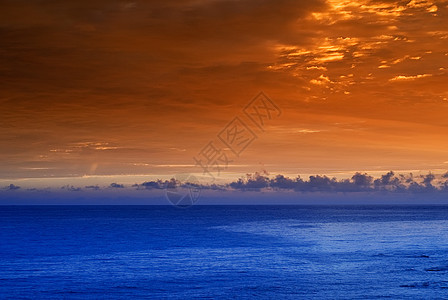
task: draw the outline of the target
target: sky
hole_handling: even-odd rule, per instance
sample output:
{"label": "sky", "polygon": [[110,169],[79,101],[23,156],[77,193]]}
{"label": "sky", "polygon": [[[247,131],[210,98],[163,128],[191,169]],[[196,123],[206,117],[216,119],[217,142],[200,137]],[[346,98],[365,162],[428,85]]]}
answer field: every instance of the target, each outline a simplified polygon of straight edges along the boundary
{"label": "sky", "polygon": [[0,187],[12,184],[28,187],[122,183],[129,184],[170,177],[179,173],[192,173],[214,182],[233,180],[247,173],[298,175],[325,174],[339,178],[350,177],[356,172],[383,174],[391,170],[401,173],[446,173],[448,165],[448,1],[424,1],[248,0],[119,1],[115,0],[40,1],[4,0],[0,12],[0,102],[3,111],[0,120]]}

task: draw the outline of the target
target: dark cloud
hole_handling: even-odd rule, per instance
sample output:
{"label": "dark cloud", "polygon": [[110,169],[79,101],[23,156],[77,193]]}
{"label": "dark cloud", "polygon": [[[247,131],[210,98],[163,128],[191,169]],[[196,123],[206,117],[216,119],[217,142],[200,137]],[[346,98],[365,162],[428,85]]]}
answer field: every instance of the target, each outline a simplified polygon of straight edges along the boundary
{"label": "dark cloud", "polygon": [[111,183],[109,187],[112,188],[124,188],[124,185],[122,184],[115,183]]}
{"label": "dark cloud", "polygon": [[85,186],[86,189],[96,190],[100,190],[100,187],[97,185],[91,185],[89,186]]}
{"label": "dark cloud", "polygon": [[[133,187],[135,187],[138,189],[162,189],[166,187],[168,185],[169,181],[166,181],[158,180],[156,181],[150,181],[144,182],[140,184],[134,184]],[[175,181],[174,180],[174,185],[178,184]]]}
{"label": "dark cloud", "polygon": [[3,189],[8,190],[17,190],[21,188],[20,186],[17,186],[13,184],[11,184]]}
{"label": "dark cloud", "polygon": [[83,190],[79,187],[76,187],[72,185],[64,185],[66,186],[62,186],[61,189],[64,190],[72,192],[80,192]]}
{"label": "dark cloud", "polygon": [[227,185],[229,187],[236,190],[260,190],[264,189],[285,190],[292,190],[298,192],[328,192],[332,193],[361,192],[372,192],[403,193],[408,192],[412,193],[433,192],[444,192],[447,190],[448,182],[443,176],[439,176],[439,180],[434,174],[428,174],[420,177],[420,182],[412,174],[406,175],[396,175],[392,171],[375,179],[367,174],[357,173],[353,175],[351,179],[345,179],[339,180],[323,175],[310,176],[307,181],[300,178],[300,176],[294,179],[289,178],[282,175],[278,175],[271,179],[256,173],[252,175],[248,174],[245,178],[241,178]]}

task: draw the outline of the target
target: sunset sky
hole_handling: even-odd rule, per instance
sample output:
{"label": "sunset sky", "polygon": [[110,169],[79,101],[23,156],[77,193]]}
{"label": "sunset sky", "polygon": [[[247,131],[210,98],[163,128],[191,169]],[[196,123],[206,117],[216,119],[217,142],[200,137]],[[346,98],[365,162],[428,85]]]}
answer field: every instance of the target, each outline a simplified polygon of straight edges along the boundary
{"label": "sunset sky", "polygon": [[[272,174],[326,174],[343,177],[358,171],[379,174],[391,170],[402,172],[445,172],[448,168],[448,1],[350,1],[234,0],[118,1],[114,0],[40,1],[3,0],[0,12],[0,98],[2,110],[0,121],[0,185],[30,181],[49,184],[60,178],[69,178],[72,182],[105,181],[140,181],[183,173],[203,174],[193,159],[212,141],[228,158],[228,166],[216,177],[234,179],[246,173],[266,171]],[[221,142],[219,135],[236,116],[257,136],[238,156]],[[278,109],[261,129],[242,110],[262,91]]]}

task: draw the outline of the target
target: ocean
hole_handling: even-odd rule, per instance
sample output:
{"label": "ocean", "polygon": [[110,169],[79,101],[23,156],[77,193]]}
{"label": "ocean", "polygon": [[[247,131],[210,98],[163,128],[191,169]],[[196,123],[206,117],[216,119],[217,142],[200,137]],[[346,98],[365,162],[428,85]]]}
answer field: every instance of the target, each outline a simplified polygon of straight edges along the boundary
{"label": "ocean", "polygon": [[0,206],[0,299],[228,299],[375,299],[379,298],[402,299],[448,299],[448,207],[398,206],[195,206],[185,209],[168,206]]}

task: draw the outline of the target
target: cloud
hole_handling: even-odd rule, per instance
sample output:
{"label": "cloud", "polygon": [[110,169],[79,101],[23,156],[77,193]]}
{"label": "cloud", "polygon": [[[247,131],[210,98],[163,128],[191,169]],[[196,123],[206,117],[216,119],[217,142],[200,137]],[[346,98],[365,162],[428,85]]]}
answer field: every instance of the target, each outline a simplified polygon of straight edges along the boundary
{"label": "cloud", "polygon": [[433,74],[420,74],[418,75],[413,75],[409,76],[401,75],[396,76],[390,79],[389,81],[397,81],[412,80],[424,78],[433,76],[431,75]]}
{"label": "cloud", "polygon": [[162,189],[169,185],[169,181],[166,181],[158,180],[156,181],[150,181],[144,182],[140,184],[134,184],[133,187],[137,187],[139,190],[140,188],[147,189]]}
{"label": "cloud", "polygon": [[72,185],[64,185],[66,186],[62,186],[61,189],[64,190],[72,192],[80,192],[83,190],[79,187],[76,187]]}
{"label": "cloud", "polygon": [[124,188],[124,186],[125,185],[116,183],[112,183],[108,186],[111,188]]}
{"label": "cloud", "polygon": [[100,190],[100,187],[97,185],[88,185],[90,186],[85,186],[86,189],[96,190]]}
{"label": "cloud", "polygon": [[324,175],[316,175],[310,176],[308,180],[304,180],[299,176],[295,178],[289,178],[282,175],[277,175],[271,179],[265,176],[256,173],[252,175],[248,174],[245,178],[241,178],[227,185],[229,187],[236,190],[250,191],[267,189],[280,190],[290,190],[298,192],[344,193],[355,192],[412,193],[447,192],[448,182],[445,175],[436,176],[431,173],[419,177],[420,181],[411,174],[405,175],[397,175],[392,171],[385,174],[376,179],[365,173],[356,173],[349,179],[338,180]]}
{"label": "cloud", "polygon": [[17,186],[13,184],[8,185],[10,186],[5,187],[5,190],[17,190],[21,188],[20,186]]}

